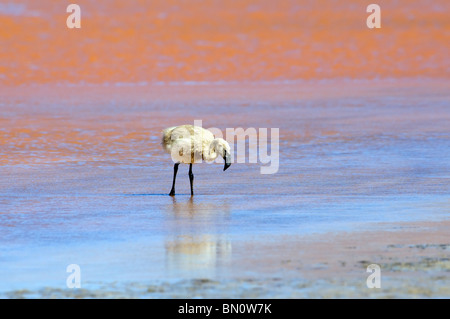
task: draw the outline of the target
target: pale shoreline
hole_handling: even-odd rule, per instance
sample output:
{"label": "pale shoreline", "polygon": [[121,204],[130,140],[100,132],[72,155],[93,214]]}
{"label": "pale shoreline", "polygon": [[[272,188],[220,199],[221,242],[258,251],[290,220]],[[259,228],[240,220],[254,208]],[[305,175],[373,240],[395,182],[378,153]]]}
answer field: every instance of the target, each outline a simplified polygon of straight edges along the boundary
{"label": "pale shoreline", "polygon": [[[282,241],[235,242],[233,246],[234,257],[230,268],[241,268],[251,267],[255,275],[247,276],[241,275],[215,279],[205,278],[197,278],[171,281],[163,280],[157,281],[97,283],[89,285],[94,288],[66,289],[47,287],[37,290],[17,290],[4,293],[0,298],[263,298],[450,298],[450,241],[448,235],[450,220],[406,223],[373,224],[373,230],[319,234],[303,236],[288,236]],[[369,289],[366,285],[367,274],[366,267],[370,264],[378,264],[381,268],[381,289]]]}

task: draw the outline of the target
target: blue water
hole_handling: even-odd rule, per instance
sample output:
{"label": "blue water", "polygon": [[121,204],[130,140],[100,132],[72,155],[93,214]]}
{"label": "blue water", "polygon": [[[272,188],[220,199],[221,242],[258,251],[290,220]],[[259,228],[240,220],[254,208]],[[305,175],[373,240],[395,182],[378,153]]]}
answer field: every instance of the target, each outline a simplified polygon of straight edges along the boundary
{"label": "blue water", "polygon": [[[40,138],[29,142],[34,151],[26,151],[4,127],[3,165],[0,170],[0,294],[12,290],[51,287],[66,289],[66,265],[77,264],[81,266],[84,289],[108,282],[171,280],[189,278],[223,278],[246,275],[252,271],[235,264],[246,257],[232,249],[237,243],[281,241],[286,237],[369,230],[377,223],[411,222],[449,219],[450,213],[450,134],[449,130],[450,108],[448,93],[432,88],[394,91],[388,87],[375,92],[368,85],[367,94],[347,92],[327,99],[319,94],[302,99],[298,87],[284,88],[286,96],[254,98],[234,88],[230,98],[226,97],[227,89],[217,85],[214,89],[222,96],[219,102],[209,99],[180,104],[167,101],[152,102],[152,95],[137,97],[133,94],[109,98],[97,107],[91,107],[89,94],[83,95],[78,113],[70,100],[60,106],[50,100],[40,104],[31,98],[16,108],[13,103],[5,102],[5,120],[11,122],[26,115],[27,105],[33,106],[33,115],[67,119],[70,130],[95,137],[109,131],[108,139],[83,146],[54,142],[54,127],[42,127],[31,119],[29,126],[43,133]],[[191,114],[188,120],[204,116],[207,126],[228,127],[234,122],[241,127],[278,127],[280,131],[280,161],[278,173],[271,175],[260,175],[260,163],[233,164],[229,170],[222,172],[222,166],[202,164],[194,167],[196,196],[190,199],[187,167],[180,166],[176,198],[168,197],[172,178],[172,163],[168,155],[160,151],[159,130],[181,120],[184,112]],[[141,132],[147,139],[122,138],[134,130],[141,130],[147,115],[149,131]],[[99,125],[86,127],[84,119]],[[58,161],[48,160],[57,155]]]}

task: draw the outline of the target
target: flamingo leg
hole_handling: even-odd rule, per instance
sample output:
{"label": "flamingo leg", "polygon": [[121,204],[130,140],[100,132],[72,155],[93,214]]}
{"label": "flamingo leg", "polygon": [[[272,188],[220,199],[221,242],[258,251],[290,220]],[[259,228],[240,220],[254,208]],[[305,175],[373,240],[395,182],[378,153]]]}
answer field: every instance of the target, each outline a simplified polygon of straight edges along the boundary
{"label": "flamingo leg", "polygon": [[191,195],[192,196],[194,195],[193,188],[194,174],[193,176],[192,169],[192,164],[191,162],[189,169],[189,177],[190,181]]}
{"label": "flamingo leg", "polygon": [[174,168],[174,172],[172,188],[169,194],[170,196],[174,196],[175,194],[175,185],[176,177],[178,169],[178,167],[180,163],[178,162],[179,163],[175,163]]}

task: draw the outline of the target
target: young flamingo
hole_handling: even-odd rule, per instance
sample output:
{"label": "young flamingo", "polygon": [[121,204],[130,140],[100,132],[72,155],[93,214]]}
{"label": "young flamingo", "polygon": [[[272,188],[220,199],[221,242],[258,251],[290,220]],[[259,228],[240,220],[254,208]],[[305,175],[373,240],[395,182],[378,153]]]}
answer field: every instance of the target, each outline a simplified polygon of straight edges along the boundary
{"label": "young flamingo", "polygon": [[175,182],[179,164],[182,163],[189,164],[189,175],[191,192],[191,196],[194,196],[193,187],[194,176],[192,172],[192,164],[204,161],[208,162],[212,162],[219,156],[223,158],[225,162],[224,167],[224,172],[231,164],[230,145],[223,138],[215,138],[211,132],[201,127],[190,125],[180,125],[182,126],[172,127],[163,130],[162,141],[163,148],[171,155],[174,162],[174,171],[172,188],[169,194],[171,196],[175,196]]}

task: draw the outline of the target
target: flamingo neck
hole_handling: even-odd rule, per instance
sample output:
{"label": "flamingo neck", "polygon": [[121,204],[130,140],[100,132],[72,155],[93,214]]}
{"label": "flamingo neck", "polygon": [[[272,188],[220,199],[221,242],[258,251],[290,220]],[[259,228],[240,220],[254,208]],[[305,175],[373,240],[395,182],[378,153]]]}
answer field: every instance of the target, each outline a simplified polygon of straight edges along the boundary
{"label": "flamingo neck", "polygon": [[207,155],[206,157],[206,161],[210,162],[215,160],[218,156],[217,152],[213,151],[213,148],[211,144],[209,147],[209,149],[206,155]]}

